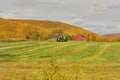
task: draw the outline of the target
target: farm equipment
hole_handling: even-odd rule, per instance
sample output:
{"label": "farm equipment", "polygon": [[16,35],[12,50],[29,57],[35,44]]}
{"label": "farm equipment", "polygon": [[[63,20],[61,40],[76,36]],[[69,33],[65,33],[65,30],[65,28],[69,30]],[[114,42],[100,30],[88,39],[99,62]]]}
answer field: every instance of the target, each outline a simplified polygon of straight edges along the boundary
{"label": "farm equipment", "polygon": [[49,39],[56,39],[57,42],[67,42],[68,40],[68,36],[64,36],[61,34],[55,34],[51,36],[49,36]]}
{"label": "farm equipment", "polygon": [[60,35],[58,36],[56,41],[59,42],[67,42],[68,40],[68,36],[64,36]]}

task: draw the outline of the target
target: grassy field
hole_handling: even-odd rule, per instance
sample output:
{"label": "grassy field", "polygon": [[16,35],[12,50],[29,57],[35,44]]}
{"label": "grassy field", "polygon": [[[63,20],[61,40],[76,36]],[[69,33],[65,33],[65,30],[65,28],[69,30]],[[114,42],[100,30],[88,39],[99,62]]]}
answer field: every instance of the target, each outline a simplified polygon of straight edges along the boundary
{"label": "grassy field", "polygon": [[94,42],[67,42],[63,43],[51,42],[32,42],[28,41],[24,42],[25,41],[21,42],[0,42],[0,80],[120,80],[120,43],[116,43],[98,42],[100,43]]}

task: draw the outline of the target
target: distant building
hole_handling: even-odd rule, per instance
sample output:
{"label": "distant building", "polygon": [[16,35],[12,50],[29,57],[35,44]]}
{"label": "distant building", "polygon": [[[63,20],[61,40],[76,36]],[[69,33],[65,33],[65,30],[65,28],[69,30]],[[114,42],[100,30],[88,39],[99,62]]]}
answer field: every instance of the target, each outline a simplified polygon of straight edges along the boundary
{"label": "distant building", "polygon": [[80,34],[81,35],[78,35],[75,37],[75,41],[86,41],[86,40],[85,36]]}

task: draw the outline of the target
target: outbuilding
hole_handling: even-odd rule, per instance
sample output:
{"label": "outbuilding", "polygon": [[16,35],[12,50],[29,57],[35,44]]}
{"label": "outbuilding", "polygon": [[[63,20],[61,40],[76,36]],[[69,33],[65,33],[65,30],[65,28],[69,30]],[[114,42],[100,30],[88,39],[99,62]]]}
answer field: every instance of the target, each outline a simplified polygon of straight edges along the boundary
{"label": "outbuilding", "polygon": [[80,34],[75,37],[75,41],[85,41],[86,40],[84,35]]}

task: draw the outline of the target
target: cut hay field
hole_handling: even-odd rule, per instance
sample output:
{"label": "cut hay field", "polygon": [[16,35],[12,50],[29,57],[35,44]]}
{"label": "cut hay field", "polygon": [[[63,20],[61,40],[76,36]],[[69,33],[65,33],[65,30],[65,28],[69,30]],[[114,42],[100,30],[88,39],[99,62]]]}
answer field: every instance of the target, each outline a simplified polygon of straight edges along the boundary
{"label": "cut hay field", "polygon": [[115,43],[102,42],[96,43],[98,42],[67,42],[63,43],[51,42],[47,42],[27,41],[22,41],[20,42],[0,42],[0,80],[120,80],[120,43],[115,42]]}

